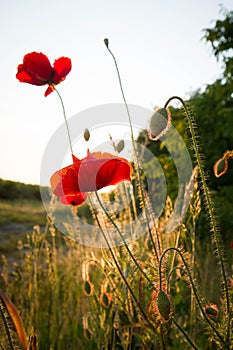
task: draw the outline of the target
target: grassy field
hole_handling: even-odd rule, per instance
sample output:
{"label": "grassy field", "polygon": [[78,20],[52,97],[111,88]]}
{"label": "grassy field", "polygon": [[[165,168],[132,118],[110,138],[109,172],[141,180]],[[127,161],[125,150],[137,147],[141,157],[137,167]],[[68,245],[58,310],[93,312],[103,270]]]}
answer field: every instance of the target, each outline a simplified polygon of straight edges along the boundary
{"label": "grassy field", "polygon": [[0,200],[0,253],[11,257],[15,256],[16,252],[17,242],[20,240],[24,240],[27,233],[31,233],[34,225],[40,225],[41,227],[45,226],[46,222],[46,214],[42,202],[38,200],[28,199],[18,199],[14,200]]}
{"label": "grassy field", "polygon": [[[156,243],[154,249],[148,234],[130,244],[128,248],[139,262],[139,271],[124,245],[113,249],[111,254],[109,249],[96,249],[78,244],[60,234],[54,226],[46,224],[46,213],[40,200],[23,198],[0,200],[0,289],[4,291],[15,304],[24,322],[28,335],[37,333],[39,349],[50,350],[103,350],[107,349],[132,350],[163,349],[171,350],[176,349],[189,350],[193,338],[197,346],[193,349],[204,350],[217,349],[216,344],[224,343],[226,320],[225,316],[227,303],[225,298],[220,300],[218,267],[214,258],[207,234],[200,237],[195,236],[196,223],[200,210],[199,192],[196,192],[184,223],[176,230],[170,234],[159,234],[155,227],[152,233]],[[157,291],[160,284],[169,295],[169,315],[164,315],[163,307],[160,315]],[[208,314],[199,311],[194,297],[197,297],[201,310],[210,310],[213,320],[210,327],[207,321],[204,326],[203,314],[209,322]],[[139,301],[146,321],[142,320],[142,314],[133,301],[133,294]],[[231,267],[231,250],[226,255],[227,261]],[[98,215],[99,222],[106,222],[101,211]],[[131,292],[126,287],[121,275],[128,281]],[[160,263],[156,262],[154,250],[158,255]],[[174,243],[179,254],[173,254]],[[184,331],[180,331],[179,324],[184,325]],[[170,254],[162,255],[165,250],[170,250]],[[119,269],[114,261],[113,255],[119,265]],[[1,323],[0,325],[0,348],[1,346]],[[190,280],[194,291],[196,295],[191,291]],[[162,297],[168,302],[166,294]],[[167,202],[166,211],[170,210]],[[143,275],[146,271],[147,281]],[[165,224],[161,221],[161,228]],[[228,280],[232,284],[230,276]]]}

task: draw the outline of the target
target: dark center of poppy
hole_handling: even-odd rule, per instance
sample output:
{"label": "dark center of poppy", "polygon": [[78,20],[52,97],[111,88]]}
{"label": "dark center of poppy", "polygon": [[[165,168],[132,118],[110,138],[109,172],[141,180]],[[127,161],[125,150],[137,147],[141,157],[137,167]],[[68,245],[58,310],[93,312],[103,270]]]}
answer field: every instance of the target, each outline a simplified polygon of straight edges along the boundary
{"label": "dark center of poppy", "polygon": [[53,69],[52,69],[50,77],[47,82],[48,86],[49,85],[53,84],[53,78],[55,74],[55,70]]}

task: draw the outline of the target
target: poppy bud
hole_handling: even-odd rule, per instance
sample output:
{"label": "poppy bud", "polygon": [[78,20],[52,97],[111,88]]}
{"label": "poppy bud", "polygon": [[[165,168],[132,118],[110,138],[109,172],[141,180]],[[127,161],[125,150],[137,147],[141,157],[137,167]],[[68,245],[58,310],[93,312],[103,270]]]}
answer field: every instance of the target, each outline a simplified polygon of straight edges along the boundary
{"label": "poppy bud", "polygon": [[217,306],[214,304],[208,304],[210,305],[206,305],[205,310],[208,317],[213,318],[217,317],[218,315],[218,311],[219,313]]}
{"label": "poppy bud", "polygon": [[86,296],[91,296],[93,292],[94,288],[94,287],[93,283],[89,280],[86,280],[83,285],[83,289]]}
{"label": "poppy bud", "polygon": [[86,128],[84,132],[84,136],[83,134],[85,141],[88,141],[90,138],[90,133],[88,129]]}
{"label": "poppy bud", "polygon": [[169,110],[164,108],[159,108],[161,109],[157,109],[150,119],[149,132],[150,133],[148,133],[151,140],[156,141],[167,132],[171,125],[171,115]]}
{"label": "poppy bud", "polygon": [[160,290],[159,290],[157,298],[157,307],[160,314],[165,320],[168,320],[170,315],[171,310],[171,306],[170,301],[167,295],[164,291]]}
{"label": "poppy bud", "polygon": [[214,173],[216,177],[220,177],[225,174],[228,168],[228,161],[225,159],[221,158],[214,164],[213,171],[214,169]]}
{"label": "poppy bud", "polygon": [[125,145],[124,140],[120,140],[116,146],[116,151],[119,153],[123,150]]}
{"label": "poppy bud", "polygon": [[111,302],[111,295],[112,294],[108,293],[105,292],[101,294],[100,297],[100,301],[104,307],[108,308],[110,306]]}
{"label": "poppy bud", "polygon": [[91,341],[89,340],[92,340],[93,336],[91,332],[90,333],[89,329],[85,328],[84,329],[83,333],[84,331],[84,336],[87,340]]}
{"label": "poppy bud", "polygon": [[109,42],[110,41],[106,38],[105,37],[104,42],[105,44],[108,49]]}

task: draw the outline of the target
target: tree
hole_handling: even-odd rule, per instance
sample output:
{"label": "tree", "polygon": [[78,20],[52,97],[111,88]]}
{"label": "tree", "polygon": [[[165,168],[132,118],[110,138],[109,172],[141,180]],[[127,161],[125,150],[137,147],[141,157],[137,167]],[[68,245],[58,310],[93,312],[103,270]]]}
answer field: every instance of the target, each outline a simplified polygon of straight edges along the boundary
{"label": "tree", "polygon": [[213,28],[208,28],[204,30],[205,34],[204,37],[207,43],[210,43],[213,50],[214,55],[216,56],[217,60],[222,59],[224,64],[224,77],[232,82],[233,62],[232,54],[233,52],[233,11],[227,11],[222,7],[221,11],[226,17],[222,20],[217,20]]}

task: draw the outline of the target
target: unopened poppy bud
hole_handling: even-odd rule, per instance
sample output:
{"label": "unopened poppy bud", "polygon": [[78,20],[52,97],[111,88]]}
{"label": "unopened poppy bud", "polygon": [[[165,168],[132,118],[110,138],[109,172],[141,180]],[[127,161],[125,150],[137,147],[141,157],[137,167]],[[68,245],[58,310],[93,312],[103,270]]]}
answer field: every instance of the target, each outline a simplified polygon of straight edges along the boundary
{"label": "unopened poppy bud", "polygon": [[124,140],[120,140],[116,146],[116,151],[119,153],[123,150],[125,145]]}
{"label": "unopened poppy bud", "polygon": [[164,291],[160,290],[159,290],[157,298],[157,307],[160,314],[165,320],[168,320],[170,316],[171,308],[170,300],[169,299],[167,295]]}
{"label": "unopened poppy bud", "polygon": [[105,44],[108,49],[109,42],[110,41],[106,38],[105,37],[104,42]]}
{"label": "unopened poppy bud", "polygon": [[90,138],[90,133],[88,129],[86,128],[84,132],[84,136],[83,134],[85,141],[88,141]]}
{"label": "unopened poppy bud", "polygon": [[218,307],[214,304],[208,304],[210,305],[206,305],[205,310],[208,317],[213,318],[217,317],[219,312],[218,309]]}
{"label": "unopened poppy bud", "polygon": [[86,280],[83,285],[83,290],[86,296],[91,296],[93,292],[94,288],[94,287],[93,283],[89,280]]}
{"label": "unopened poppy bud", "polygon": [[100,296],[100,301],[104,307],[108,308],[110,306],[111,302],[111,294],[109,293],[102,293]]}
{"label": "unopened poppy bud", "polygon": [[228,168],[228,161],[225,159],[221,158],[214,164],[213,171],[214,169],[214,173],[216,177],[220,177],[225,174]]}
{"label": "unopened poppy bud", "polygon": [[156,141],[167,132],[171,125],[171,115],[169,110],[164,108],[159,108],[161,109],[157,109],[150,119],[149,132],[148,132],[150,140]]}
{"label": "unopened poppy bud", "polygon": [[90,339],[91,341],[93,337],[91,332],[88,330],[90,329],[84,328],[84,337],[88,340],[90,341]]}

